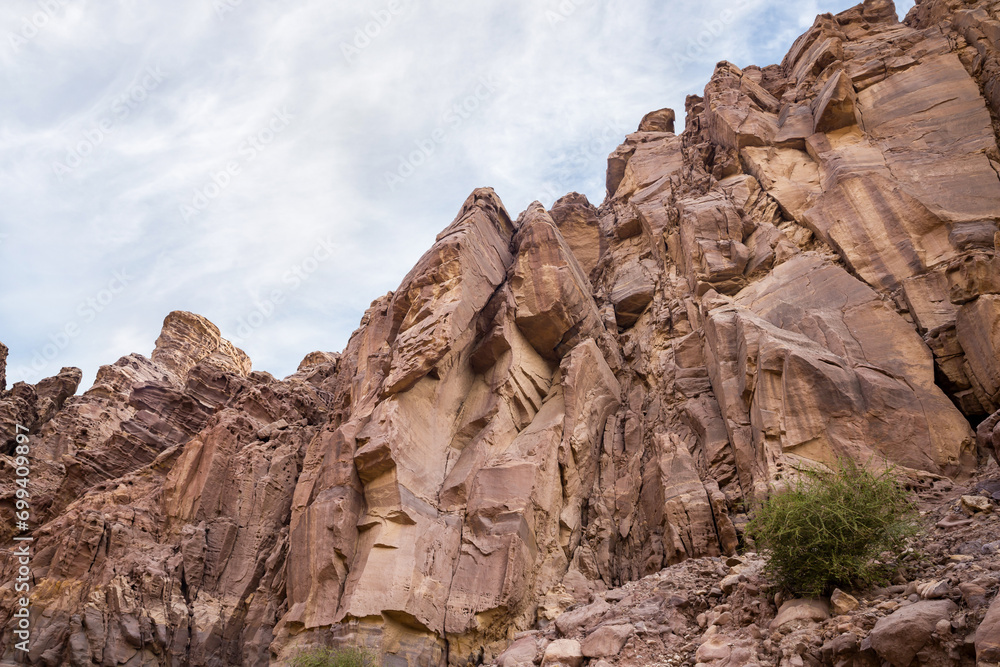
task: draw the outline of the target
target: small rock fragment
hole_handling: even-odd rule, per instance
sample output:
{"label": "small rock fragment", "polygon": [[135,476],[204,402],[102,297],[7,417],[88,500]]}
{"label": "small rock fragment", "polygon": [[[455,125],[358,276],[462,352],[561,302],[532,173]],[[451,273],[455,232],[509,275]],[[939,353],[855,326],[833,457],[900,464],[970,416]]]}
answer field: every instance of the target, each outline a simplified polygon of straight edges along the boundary
{"label": "small rock fragment", "polygon": [[832,594],[830,600],[831,610],[833,614],[840,615],[845,614],[857,608],[860,605],[857,599],[839,589],[835,589]]}
{"label": "small rock fragment", "polygon": [[918,584],[916,593],[923,599],[939,599],[945,597],[950,590],[950,586],[948,580],[935,580],[921,584]]}
{"label": "small rock fragment", "polygon": [[730,574],[723,578],[720,582],[719,586],[724,594],[731,594],[738,584],[740,579],[740,574]]}
{"label": "small rock fragment", "polygon": [[973,609],[980,607],[986,604],[987,598],[987,592],[985,588],[973,582],[960,582],[957,587],[961,593],[966,605]]}
{"label": "small rock fragment", "polygon": [[960,498],[963,511],[970,516],[979,513],[984,513],[991,512],[993,507],[992,501],[989,498],[977,495],[964,495]]}

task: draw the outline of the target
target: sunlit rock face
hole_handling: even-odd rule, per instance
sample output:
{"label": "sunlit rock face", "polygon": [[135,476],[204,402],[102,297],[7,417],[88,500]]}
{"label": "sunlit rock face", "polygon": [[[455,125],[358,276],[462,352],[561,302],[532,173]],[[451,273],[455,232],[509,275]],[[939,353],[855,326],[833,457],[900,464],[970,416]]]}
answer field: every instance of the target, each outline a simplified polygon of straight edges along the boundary
{"label": "sunlit rock face", "polygon": [[[261,372],[206,319],[183,311],[168,315],[150,359],[135,353],[101,369],[93,388],[76,397],[81,373],[69,368],[37,385],[6,385],[0,344],[0,415],[5,469],[12,464],[15,424],[30,428],[34,519],[31,665],[282,665],[304,647],[361,643],[381,651],[388,665],[469,665],[493,659],[522,631],[551,622],[571,605],[689,558],[733,553],[738,545],[742,509],[805,467],[823,466],[843,457],[894,465],[917,484],[940,475],[960,479],[1000,448],[1000,160],[995,129],[1000,112],[999,17],[984,3],[925,0],[900,24],[889,1],[874,0],[835,16],[821,15],[780,64],[762,68],[719,64],[702,97],[688,98],[684,133],[674,134],[674,111],[653,110],[608,158],[608,198],[597,208],[576,192],[511,217],[492,189],[476,190],[395,292],[375,299],[343,353],[309,353],[296,373],[282,380]],[[14,590],[0,587],[0,654],[13,660]],[[16,489],[9,477],[0,482],[3,539],[11,539]],[[17,563],[3,561],[2,581],[13,581]]]}

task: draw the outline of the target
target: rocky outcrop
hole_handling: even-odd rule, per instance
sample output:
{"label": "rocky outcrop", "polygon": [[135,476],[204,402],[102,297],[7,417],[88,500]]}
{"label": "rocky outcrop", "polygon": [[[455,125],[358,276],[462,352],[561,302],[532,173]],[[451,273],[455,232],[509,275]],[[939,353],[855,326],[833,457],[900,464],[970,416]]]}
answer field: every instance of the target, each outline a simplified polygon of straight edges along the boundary
{"label": "rocky outcrop", "polygon": [[924,557],[910,560],[897,572],[894,585],[855,592],[857,598],[836,589],[829,600],[789,598],[768,579],[761,556],[749,551],[735,557],[693,558],[581,601],[548,624],[520,634],[492,664],[527,666],[555,658],[590,657],[589,665],[700,665],[704,667],[820,665],[828,666],[935,665],[995,665],[997,603],[991,606],[988,596],[1000,585],[1000,542],[996,541],[999,518],[992,512],[974,514],[959,528],[948,522],[960,496],[998,482],[981,473],[966,486],[953,486],[942,479],[916,495],[931,522],[914,546]]}
{"label": "rocky outcrop", "polygon": [[[284,588],[283,559],[267,564],[268,556],[280,557],[287,545],[289,507],[306,442],[329,414],[329,395],[317,387],[293,378],[281,384],[264,373],[250,373],[247,356],[220,337],[217,328],[200,316],[178,312],[167,316],[151,360],[135,353],[101,369],[91,390],[67,400],[55,415],[30,430],[32,523],[41,524],[33,530],[32,597],[35,631],[27,658],[30,663],[59,664],[178,663],[229,664],[243,653],[266,655],[275,618],[274,597],[262,592],[255,607],[245,599],[257,589]],[[227,631],[234,622],[247,631],[236,650]],[[14,590],[4,589],[3,609],[13,613]],[[13,503],[14,487],[2,487],[5,512]],[[2,396],[5,407],[19,385]]]}
{"label": "rocky outcrop", "polygon": [[[798,474],[847,456],[872,465],[892,464],[918,490],[966,480],[1000,450],[1000,162],[995,7],[948,0],[924,0],[902,24],[887,0],[869,0],[837,16],[821,15],[780,64],[762,68],[719,64],[702,97],[689,97],[685,132],[675,134],[673,110],[652,111],[608,158],[607,199],[598,207],[573,192],[546,208],[536,201],[514,220],[491,189],[477,189],[396,290],[373,301],[343,353],[313,352],[283,381],[259,370],[206,319],[182,311],[168,315],[150,358],[135,353],[101,369],[92,388],[75,396],[81,373],[71,368],[37,384],[5,386],[0,345],[1,464],[10,468],[15,424],[28,428],[32,454],[32,664],[280,665],[308,646],[361,643],[375,648],[393,665],[622,664],[646,645],[706,664],[762,664],[782,652],[782,664],[863,664],[969,652],[943,635],[945,624],[972,631],[948,601],[917,601],[939,587],[956,599],[986,600],[986,579],[967,590],[928,580],[898,612],[844,627],[845,639],[797,649],[803,624],[846,624],[804,603],[788,604],[772,634],[781,651],[760,639],[775,611],[757,569],[736,558],[746,507]],[[681,596],[669,573],[698,570],[714,580]],[[962,507],[981,515],[992,507],[990,496],[971,488]],[[14,591],[0,587],[0,623],[13,627]],[[18,489],[0,479],[0,515],[11,517]],[[620,613],[638,580],[655,583],[632,611]],[[941,520],[944,531],[980,520],[961,515]],[[9,631],[0,637],[2,659],[15,658]],[[6,560],[0,573],[9,582],[17,566]],[[900,641],[917,627],[923,643]],[[708,629],[695,642],[689,624]]]}
{"label": "rocky outcrop", "polygon": [[932,356],[915,331],[868,287],[834,264],[804,253],[775,268],[770,275],[741,291],[730,305],[716,307],[707,313],[706,336],[714,364],[712,382],[726,418],[743,489],[763,494],[771,481],[802,458],[831,464],[841,456],[865,461],[882,456],[907,468],[954,476],[975,466],[975,454],[969,425],[935,383]]}
{"label": "rocky outcrop", "polygon": [[6,389],[6,362],[9,351],[6,345],[0,343],[0,392],[5,391]]}
{"label": "rocky outcrop", "polygon": [[600,233],[598,211],[584,196],[577,193],[570,193],[556,201],[549,212],[560,233],[572,252],[584,274],[589,277],[595,269],[607,242]]}

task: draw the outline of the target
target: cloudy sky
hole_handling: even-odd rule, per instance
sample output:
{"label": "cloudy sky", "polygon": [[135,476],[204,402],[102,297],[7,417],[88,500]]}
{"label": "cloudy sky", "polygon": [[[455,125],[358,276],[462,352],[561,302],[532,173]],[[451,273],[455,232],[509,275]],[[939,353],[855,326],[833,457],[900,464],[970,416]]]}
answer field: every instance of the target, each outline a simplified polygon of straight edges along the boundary
{"label": "cloudy sky", "polygon": [[[846,10],[850,0],[697,0],[451,0],[4,0],[0,22],[0,340],[9,346],[8,381],[36,381],[68,365],[83,368],[85,390],[100,366],[132,351],[149,355],[165,314],[180,309],[203,314],[251,355],[255,368],[284,377],[313,349],[341,351],[370,301],[395,287],[476,186],[493,186],[513,217],[536,198],[547,205],[568,191],[584,192],[596,205],[603,199],[606,156],[649,110],[676,108],[681,130],[685,95],[701,92],[716,62],[725,58],[740,65],[776,63],[819,12]],[[913,4],[898,4],[902,16]]]}

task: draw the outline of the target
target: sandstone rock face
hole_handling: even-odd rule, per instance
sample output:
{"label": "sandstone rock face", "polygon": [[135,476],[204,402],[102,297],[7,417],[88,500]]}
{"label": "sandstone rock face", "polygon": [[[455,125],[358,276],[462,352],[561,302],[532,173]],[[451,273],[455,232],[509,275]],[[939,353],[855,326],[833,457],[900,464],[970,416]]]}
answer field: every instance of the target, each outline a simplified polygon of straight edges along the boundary
{"label": "sandstone rock face", "polygon": [[597,265],[606,242],[600,233],[598,211],[584,196],[577,193],[569,193],[555,202],[549,213],[585,275],[589,277]]}
{"label": "sandstone rock face", "polygon": [[978,450],[981,456],[985,457],[992,454],[995,459],[1000,461],[1000,410],[980,423],[977,429],[977,440]]}
{"label": "sandstone rock face", "polygon": [[6,362],[9,351],[6,345],[0,342],[0,391],[6,390]]}
{"label": "sandstone rock face", "polygon": [[169,314],[164,322],[162,331],[151,356],[151,360],[178,378],[184,377],[190,369],[200,361],[207,359],[220,368],[237,375],[247,375],[250,371],[250,361],[246,354],[221,337],[218,328],[202,317],[184,312],[179,311]]}
{"label": "sandstone rock face", "polygon": [[[763,491],[770,480],[799,457],[832,464],[838,456],[866,460],[877,454],[903,466],[952,476],[976,464],[970,426],[935,383],[932,356],[914,330],[872,290],[837,266],[815,255],[801,254],[776,267],[770,275],[741,291],[730,306],[717,307],[707,314],[707,340],[716,364],[712,380],[729,425],[730,438],[739,468],[747,473],[739,480],[743,490]],[[753,470],[765,471],[758,479]]]}
{"label": "sandstone rock face", "polygon": [[673,109],[665,108],[646,114],[640,122],[639,127],[639,132],[665,132],[674,133],[675,113]]}
{"label": "sandstone rock face", "polygon": [[[612,610],[628,584],[675,564],[733,554],[741,542],[735,513],[807,469],[842,458],[894,464],[914,485],[967,477],[986,456],[1000,454],[1000,157],[996,136],[1000,112],[999,15],[988,3],[925,0],[900,24],[888,0],[869,0],[837,16],[821,15],[778,66],[741,68],[721,62],[702,96],[687,99],[685,132],[675,135],[671,109],[652,111],[608,158],[607,198],[598,208],[574,192],[547,208],[536,202],[513,220],[493,190],[477,189],[396,290],[373,301],[343,353],[309,353],[294,374],[280,381],[260,371],[208,321],[192,313],[170,313],[150,358],[135,353],[101,369],[93,386],[78,397],[79,370],[7,389],[0,344],[0,464],[10,468],[15,423],[31,429],[33,514],[32,665],[283,665],[300,650],[319,645],[365,644],[393,665],[558,664],[613,663],[622,647],[644,647],[654,626],[662,639],[683,625],[668,591],[626,620]],[[919,649],[897,639],[918,625],[928,637],[953,613],[948,600],[914,602],[884,620],[867,649],[853,633],[823,649],[830,656],[876,652],[897,663]],[[709,630],[690,652],[708,664],[752,664],[757,649],[727,627],[729,611],[713,613]],[[11,661],[14,591],[0,587],[0,658]],[[0,479],[1,538],[10,539],[16,488]],[[810,625],[828,612],[793,604],[778,625]],[[723,571],[718,596],[742,595],[748,574]],[[545,644],[537,633],[547,627],[564,637]],[[11,582],[17,565],[5,560],[0,575]]]}

